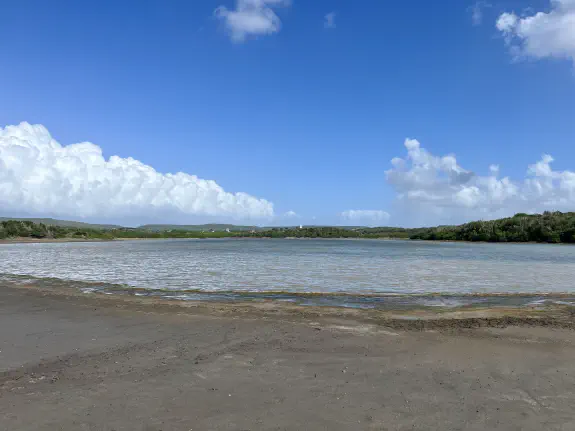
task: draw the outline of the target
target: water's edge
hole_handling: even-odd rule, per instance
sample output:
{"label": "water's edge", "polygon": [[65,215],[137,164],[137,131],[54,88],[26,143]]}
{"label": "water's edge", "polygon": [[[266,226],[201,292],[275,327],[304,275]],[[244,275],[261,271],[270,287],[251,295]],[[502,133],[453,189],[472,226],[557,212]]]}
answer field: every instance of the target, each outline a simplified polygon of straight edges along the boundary
{"label": "water's edge", "polygon": [[403,294],[392,293],[370,294],[355,294],[347,292],[336,292],[324,293],[279,291],[271,292],[185,290],[147,289],[118,284],[36,277],[26,275],[0,274],[0,282],[10,285],[18,286],[41,287],[45,289],[72,289],[89,294],[134,296],[176,301],[193,301],[226,303],[243,302],[280,302],[303,306],[337,307],[391,311],[396,310],[411,310],[420,309],[437,310],[443,308],[451,310],[465,309],[544,307],[550,305],[557,305],[575,307],[575,293],[463,293],[459,294],[449,293]]}

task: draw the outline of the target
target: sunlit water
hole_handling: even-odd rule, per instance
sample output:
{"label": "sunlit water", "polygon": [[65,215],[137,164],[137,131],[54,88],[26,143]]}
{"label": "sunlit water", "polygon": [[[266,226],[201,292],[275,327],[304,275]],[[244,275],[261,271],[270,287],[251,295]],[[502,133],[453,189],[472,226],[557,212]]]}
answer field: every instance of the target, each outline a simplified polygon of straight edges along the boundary
{"label": "sunlit water", "polygon": [[[285,293],[286,300],[292,300],[290,293],[344,293],[354,295],[391,295],[443,293],[453,297],[470,294],[520,293],[529,294],[554,293],[575,293],[575,246],[516,244],[483,244],[364,240],[170,240],[75,243],[0,244],[0,272],[3,276],[18,275],[117,285],[145,289],[186,300],[186,295],[203,295],[264,292]],[[449,305],[445,297],[440,304]]]}

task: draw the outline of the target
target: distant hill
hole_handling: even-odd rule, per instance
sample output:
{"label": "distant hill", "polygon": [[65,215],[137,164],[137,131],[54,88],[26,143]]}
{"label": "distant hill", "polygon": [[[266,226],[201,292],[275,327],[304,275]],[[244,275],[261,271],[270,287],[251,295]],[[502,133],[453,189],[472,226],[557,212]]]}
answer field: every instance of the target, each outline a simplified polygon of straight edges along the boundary
{"label": "distant hill", "polygon": [[0,221],[16,220],[17,221],[30,221],[36,223],[42,223],[46,225],[66,227],[80,228],[101,229],[119,229],[124,227],[118,225],[104,224],[94,224],[82,222],[63,220],[56,219],[50,218],[26,218],[4,217],[0,217]]}
{"label": "distant hill", "polygon": [[[16,220],[17,221],[30,221],[36,223],[42,223],[46,225],[74,228],[79,228],[109,230],[114,229],[145,230],[151,232],[164,232],[173,230],[195,232],[208,232],[212,230],[216,232],[225,232],[227,228],[232,232],[247,232],[254,231],[258,232],[275,229],[285,229],[294,228],[298,226],[280,226],[266,227],[242,225],[224,224],[213,223],[196,225],[158,224],[147,224],[139,226],[135,228],[129,228],[120,225],[106,224],[98,224],[50,218],[38,218],[30,217],[26,218],[10,217],[0,217],[0,221]],[[361,226],[339,226],[340,229],[353,230],[360,230],[366,228]],[[312,228],[331,227],[327,225],[306,225],[305,228]]]}
{"label": "distant hill", "polygon": [[255,226],[247,226],[228,224],[214,224],[192,225],[155,224],[148,224],[137,227],[137,229],[146,230],[156,232],[162,232],[171,230],[188,231],[208,231],[213,230],[217,232],[220,231],[224,231],[228,228],[231,232],[258,231],[263,230],[263,228]]}

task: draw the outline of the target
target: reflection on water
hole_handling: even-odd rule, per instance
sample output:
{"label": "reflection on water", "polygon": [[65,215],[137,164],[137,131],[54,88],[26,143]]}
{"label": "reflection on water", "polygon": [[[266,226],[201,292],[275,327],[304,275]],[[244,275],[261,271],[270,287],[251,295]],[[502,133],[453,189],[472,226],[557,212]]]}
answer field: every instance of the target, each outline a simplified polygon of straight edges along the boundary
{"label": "reflection on water", "polygon": [[532,293],[575,292],[575,247],[531,244],[482,244],[363,240],[180,240],[83,243],[0,244],[0,273],[115,284],[146,289],[175,297],[179,292],[187,296],[235,292],[286,292],[286,301],[297,301],[287,293],[345,293],[357,295],[370,294],[413,294],[446,293],[451,295],[448,301],[462,301],[453,295],[471,293]]}

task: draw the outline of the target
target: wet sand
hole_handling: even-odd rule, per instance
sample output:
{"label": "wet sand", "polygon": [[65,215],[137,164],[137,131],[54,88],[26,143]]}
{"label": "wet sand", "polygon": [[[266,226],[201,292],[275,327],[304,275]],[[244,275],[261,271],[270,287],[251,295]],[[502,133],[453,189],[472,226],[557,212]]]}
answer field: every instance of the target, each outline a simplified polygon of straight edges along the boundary
{"label": "wet sand", "polygon": [[252,304],[181,303],[59,290],[1,285],[0,296],[0,430],[354,430],[575,430],[575,334],[572,315],[566,307],[542,310],[478,310],[402,315],[351,310],[289,306],[271,302]]}

